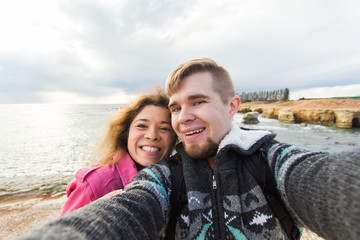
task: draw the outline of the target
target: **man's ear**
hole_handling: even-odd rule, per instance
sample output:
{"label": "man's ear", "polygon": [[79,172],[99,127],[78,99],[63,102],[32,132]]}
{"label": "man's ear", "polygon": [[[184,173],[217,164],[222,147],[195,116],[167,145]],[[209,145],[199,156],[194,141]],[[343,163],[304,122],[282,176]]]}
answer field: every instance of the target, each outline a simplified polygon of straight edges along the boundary
{"label": "man's ear", "polygon": [[241,103],[240,97],[236,95],[232,97],[229,101],[230,110],[230,114],[231,118],[235,116],[234,115],[238,112],[239,107]]}

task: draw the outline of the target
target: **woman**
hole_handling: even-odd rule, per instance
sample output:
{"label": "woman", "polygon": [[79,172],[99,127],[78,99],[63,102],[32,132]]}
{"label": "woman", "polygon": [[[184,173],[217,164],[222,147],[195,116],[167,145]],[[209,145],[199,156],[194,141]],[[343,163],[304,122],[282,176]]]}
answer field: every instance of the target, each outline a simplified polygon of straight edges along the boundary
{"label": "woman", "polygon": [[68,199],[63,206],[61,215],[79,208],[115,190],[122,189],[129,183],[139,170],[152,164],[156,163],[170,155],[176,142],[176,136],[171,126],[170,113],[168,109],[168,98],[162,90],[158,90],[158,93],[141,96],[130,105],[120,110],[111,120],[105,137],[99,147],[100,153],[99,163],[95,165],[78,170],[74,179],[69,184],[66,191]]}

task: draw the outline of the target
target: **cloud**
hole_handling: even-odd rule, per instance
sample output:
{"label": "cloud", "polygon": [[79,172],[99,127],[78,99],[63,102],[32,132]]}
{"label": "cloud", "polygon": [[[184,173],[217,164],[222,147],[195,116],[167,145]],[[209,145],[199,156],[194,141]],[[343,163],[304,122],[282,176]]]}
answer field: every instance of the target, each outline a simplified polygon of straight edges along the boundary
{"label": "cloud", "polygon": [[0,41],[0,103],[11,103],[51,101],[49,97],[44,98],[43,93],[49,94],[54,93],[54,100],[59,93],[65,93],[85,101],[99,101],[120,91],[129,95],[135,95],[146,89],[163,84],[169,72],[180,63],[195,58],[210,57],[230,71],[237,92],[280,89],[286,87],[293,91],[306,88],[339,86],[357,84],[360,76],[360,32],[355,30],[360,24],[360,3],[356,1],[337,2],[319,1],[241,1],[236,0],[214,1],[197,0],[193,1],[144,0],[102,1],[98,0],[78,1],[14,0],[0,3],[0,27],[2,34]]}
{"label": "cloud", "polygon": [[50,104],[54,103],[59,104],[94,104],[98,103],[107,104],[126,104],[134,100],[139,96],[137,95],[131,95],[127,94],[120,90],[118,92],[108,96],[92,97],[86,95],[82,95],[78,93],[70,92],[40,92],[39,94],[41,101]]}
{"label": "cloud", "polygon": [[321,87],[308,89],[302,89],[292,92],[290,92],[290,97],[288,97],[292,100],[297,100],[301,98],[323,98],[344,97],[359,97],[360,95],[360,84],[354,84],[345,86]]}

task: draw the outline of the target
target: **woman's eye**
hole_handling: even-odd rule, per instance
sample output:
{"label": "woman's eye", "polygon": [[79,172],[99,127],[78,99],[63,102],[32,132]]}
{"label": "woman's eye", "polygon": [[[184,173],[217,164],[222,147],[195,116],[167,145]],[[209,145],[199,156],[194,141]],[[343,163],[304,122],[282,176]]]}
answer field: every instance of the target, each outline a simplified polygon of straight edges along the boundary
{"label": "woman's eye", "polygon": [[142,128],[146,128],[148,126],[141,124],[140,124],[135,127]]}

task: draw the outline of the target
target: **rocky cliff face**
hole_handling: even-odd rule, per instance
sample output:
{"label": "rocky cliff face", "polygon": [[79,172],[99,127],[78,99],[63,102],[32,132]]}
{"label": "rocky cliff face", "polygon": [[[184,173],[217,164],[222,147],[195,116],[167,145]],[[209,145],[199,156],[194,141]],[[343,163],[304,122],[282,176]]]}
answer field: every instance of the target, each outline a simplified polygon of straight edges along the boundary
{"label": "rocky cliff face", "polygon": [[333,126],[341,128],[355,128],[360,127],[360,99],[322,99],[320,100],[303,100],[288,102],[282,102],[269,104],[261,103],[247,103],[240,106],[239,111],[243,113],[248,112],[255,112],[262,113],[262,117],[266,118],[277,119],[281,122],[288,123],[305,123],[329,126]]}

